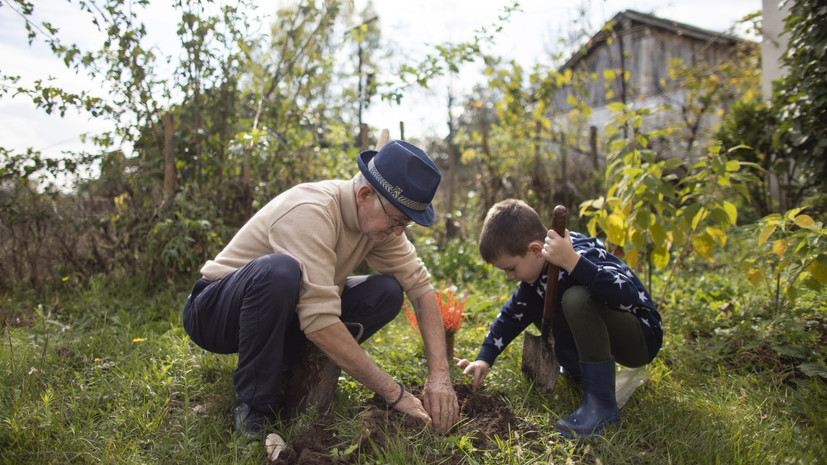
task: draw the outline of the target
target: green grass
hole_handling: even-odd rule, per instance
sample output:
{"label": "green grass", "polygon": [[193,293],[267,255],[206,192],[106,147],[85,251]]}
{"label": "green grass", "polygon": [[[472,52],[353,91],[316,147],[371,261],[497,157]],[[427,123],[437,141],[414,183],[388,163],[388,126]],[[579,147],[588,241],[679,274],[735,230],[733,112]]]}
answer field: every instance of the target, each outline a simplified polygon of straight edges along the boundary
{"label": "green grass", "polygon": [[[452,454],[468,464],[567,463],[604,464],[731,464],[824,463],[827,426],[827,388],[823,379],[802,375],[794,360],[774,349],[787,343],[824,350],[804,321],[824,311],[824,296],[810,295],[784,315],[774,315],[763,306],[761,298],[733,272],[698,264],[675,283],[663,312],[667,333],[663,349],[651,367],[652,376],[622,410],[622,425],[593,440],[565,440],[553,434],[555,420],[570,413],[580,403],[580,389],[564,379],[551,396],[541,396],[519,372],[521,337],[508,347],[484,383],[484,391],[499,394],[525,423],[508,437],[498,438],[496,450],[477,450],[468,437],[457,435],[438,436],[426,432],[392,432],[382,448],[375,444],[352,453],[365,435],[360,421],[360,405],[373,394],[346,376],[340,383],[331,417],[339,442],[330,453],[364,464],[426,462],[428,457]],[[150,292],[130,281],[95,277],[83,286],[70,280],[38,295],[23,291],[3,297],[2,317],[6,320],[0,344],[0,463],[265,464],[263,445],[232,439],[227,411],[233,399],[232,378],[236,357],[210,354],[191,343],[180,325],[180,309],[188,291],[189,282]],[[408,385],[422,384],[426,373],[422,343],[401,315],[364,346],[381,367]],[[474,288],[467,309],[472,310],[456,340],[456,356],[472,359],[488,325],[512,287],[500,280],[490,280]],[[305,419],[278,430],[289,443],[310,421]],[[538,432],[533,436],[525,433],[529,425]],[[454,381],[463,380],[457,369]]]}

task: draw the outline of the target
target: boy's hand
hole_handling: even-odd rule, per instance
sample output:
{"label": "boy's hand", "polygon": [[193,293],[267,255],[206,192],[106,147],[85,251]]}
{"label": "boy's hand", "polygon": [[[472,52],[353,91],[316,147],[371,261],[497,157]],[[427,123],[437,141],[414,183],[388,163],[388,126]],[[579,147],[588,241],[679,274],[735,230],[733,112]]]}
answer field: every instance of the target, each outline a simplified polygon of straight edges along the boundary
{"label": "boy's hand", "polygon": [[479,388],[491,367],[486,361],[478,360],[471,362],[466,359],[453,358],[459,368],[464,369],[463,374],[466,375],[473,375],[473,389],[475,390]]}
{"label": "boy's hand", "polygon": [[552,229],[549,229],[547,235],[542,252],[544,258],[549,262],[571,273],[581,256],[574,250],[571,240],[569,230],[565,229],[565,235],[563,238]]}

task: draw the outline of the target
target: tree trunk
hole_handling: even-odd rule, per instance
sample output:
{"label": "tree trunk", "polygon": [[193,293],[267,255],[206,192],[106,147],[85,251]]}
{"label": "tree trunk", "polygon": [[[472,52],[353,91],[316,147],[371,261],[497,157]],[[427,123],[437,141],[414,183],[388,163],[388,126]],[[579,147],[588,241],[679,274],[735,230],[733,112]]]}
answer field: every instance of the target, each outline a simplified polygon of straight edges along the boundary
{"label": "tree trunk", "polygon": [[164,193],[164,201],[168,200],[173,196],[175,187],[175,172],[174,149],[174,116],[170,113],[166,113],[164,121],[165,136],[164,149],[165,166],[164,173],[164,183],[163,187]]}

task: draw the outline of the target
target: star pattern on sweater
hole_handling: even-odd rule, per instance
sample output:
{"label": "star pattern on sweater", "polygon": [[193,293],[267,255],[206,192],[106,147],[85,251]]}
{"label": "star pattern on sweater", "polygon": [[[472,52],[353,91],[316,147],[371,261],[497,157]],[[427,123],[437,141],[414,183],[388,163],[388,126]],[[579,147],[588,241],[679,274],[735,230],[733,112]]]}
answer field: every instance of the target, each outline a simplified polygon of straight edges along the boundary
{"label": "star pattern on sweater", "polygon": [[494,338],[494,345],[500,350],[502,350],[504,346],[502,339],[503,338]]}

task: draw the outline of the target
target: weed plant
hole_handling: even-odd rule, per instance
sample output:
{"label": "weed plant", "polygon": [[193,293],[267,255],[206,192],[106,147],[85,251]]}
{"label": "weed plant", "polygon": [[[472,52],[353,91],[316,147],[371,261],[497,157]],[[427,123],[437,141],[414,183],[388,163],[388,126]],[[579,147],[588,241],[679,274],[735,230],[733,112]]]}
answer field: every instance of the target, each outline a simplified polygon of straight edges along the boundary
{"label": "weed plant", "polygon": [[[582,394],[579,386],[562,377],[552,395],[541,395],[520,373],[522,336],[513,342],[496,362],[482,388],[507,403],[521,420],[508,437],[496,437],[493,450],[477,450],[469,437],[460,434],[436,435],[425,430],[390,435],[382,448],[375,444],[352,454],[361,434],[360,412],[372,393],[346,375],[341,378],[330,417],[339,442],[329,454],[364,464],[426,463],[426,457],[454,455],[466,464],[568,463],[703,464],[824,464],[827,423],[827,388],[819,367],[825,367],[825,296],[807,292],[780,313],[738,271],[739,262],[751,246],[747,236],[721,252],[714,263],[689,260],[670,286],[662,313],[666,330],[664,346],[650,368],[653,374],[622,409],[622,424],[593,439],[566,440],[554,434],[554,422],[578,407]],[[232,379],[236,356],[211,354],[193,345],[181,327],[180,311],[192,280],[188,279],[149,292],[145,283],[123,276],[108,275],[81,281],[71,277],[37,294],[22,290],[2,297],[3,338],[0,347],[0,463],[222,464],[266,464],[263,445],[232,437],[228,410],[233,400]],[[437,265],[433,278],[451,280],[470,291],[466,320],[456,336],[456,356],[473,359],[488,326],[515,287],[500,273],[476,262],[477,279],[443,274]],[[423,384],[427,372],[422,342],[402,314],[363,346],[379,365],[408,386]],[[276,430],[289,442],[300,434],[311,418],[304,418]],[[429,258],[433,264],[472,261],[472,256]],[[666,277],[654,275],[655,296]],[[456,368],[452,375],[455,382],[468,382]]]}

